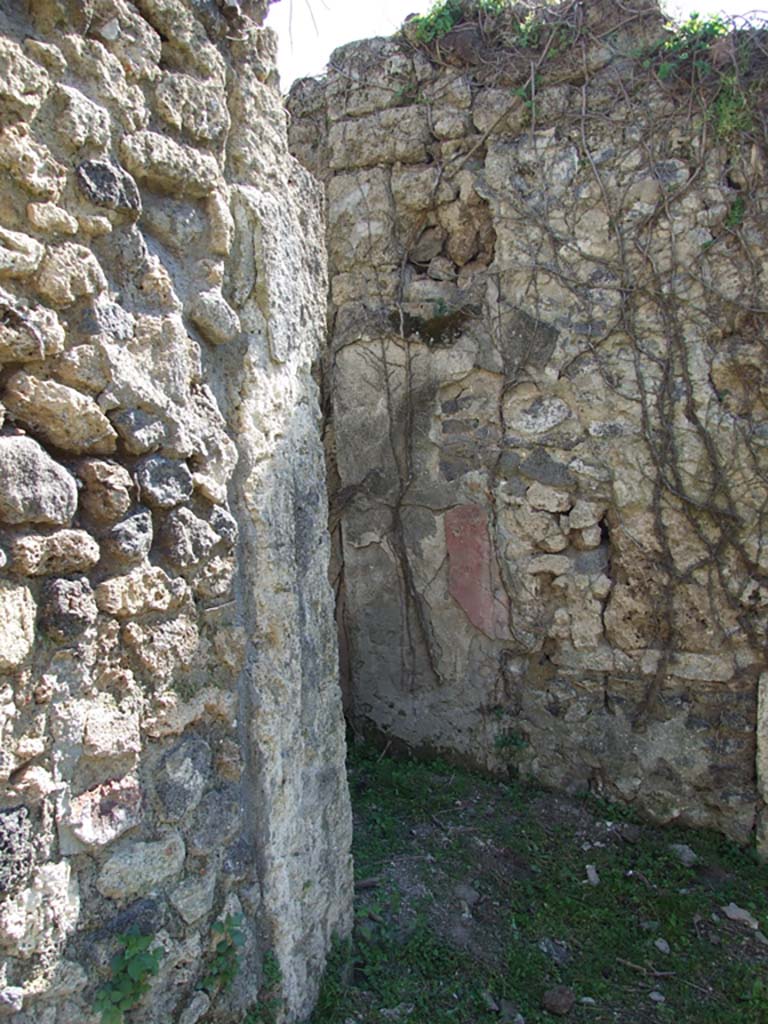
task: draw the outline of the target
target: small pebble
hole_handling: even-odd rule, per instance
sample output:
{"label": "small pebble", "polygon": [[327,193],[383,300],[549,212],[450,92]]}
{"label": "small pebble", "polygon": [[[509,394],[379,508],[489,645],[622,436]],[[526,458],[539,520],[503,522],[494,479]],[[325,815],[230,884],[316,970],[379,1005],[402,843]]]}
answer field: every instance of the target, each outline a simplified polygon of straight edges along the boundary
{"label": "small pebble", "polygon": [[595,866],[591,864],[586,864],[586,874],[588,883],[592,886],[598,886],[600,883],[599,875]]}
{"label": "small pebble", "polygon": [[669,944],[666,940],[662,938],[657,938],[654,943],[655,948],[660,952],[666,955],[669,955],[671,951]]}
{"label": "small pebble", "polygon": [[759,930],[759,923],[755,917],[748,911],[732,902],[721,908],[723,912],[729,920],[746,924],[750,928],[754,930]]}
{"label": "small pebble", "polygon": [[597,1004],[595,999],[591,997],[586,996],[580,998],[579,1001],[580,1004],[586,1006],[596,1006]]}
{"label": "small pebble", "polygon": [[642,839],[642,829],[638,826],[630,823],[622,824],[620,833],[623,840],[630,844],[636,844]]}
{"label": "small pebble", "polygon": [[568,946],[563,940],[554,940],[544,936],[537,944],[540,951],[550,958],[556,963],[561,966],[567,963],[570,958],[570,951]]}
{"label": "small pebble", "polygon": [[666,997],[662,993],[657,990],[653,990],[650,994],[649,998],[655,1003],[660,1004],[666,1002]]}
{"label": "small pebble", "polygon": [[692,848],[686,844],[670,844],[668,848],[685,867],[692,867],[698,862],[699,858]]}
{"label": "small pebble", "polygon": [[567,1016],[573,1007],[576,999],[575,994],[572,989],[562,985],[558,985],[550,989],[545,992],[542,1001],[542,1005],[545,1010],[550,1013],[557,1016]]}

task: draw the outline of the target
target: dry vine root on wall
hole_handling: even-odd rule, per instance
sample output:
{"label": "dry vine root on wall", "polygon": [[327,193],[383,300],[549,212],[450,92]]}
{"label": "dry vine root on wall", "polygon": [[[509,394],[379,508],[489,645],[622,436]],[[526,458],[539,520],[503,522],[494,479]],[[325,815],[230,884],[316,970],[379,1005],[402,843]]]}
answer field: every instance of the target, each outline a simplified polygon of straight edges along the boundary
{"label": "dry vine root on wall", "polygon": [[324,329],[326,279],[319,187],[288,153],[283,110],[275,81],[275,38],[261,26],[267,3],[177,0],[30,0],[0,5],[0,834],[0,1016],[25,1024],[102,1024],[241,1019],[248,1013],[303,1020],[311,1010],[332,936],[351,925],[351,835],[331,593],[327,581],[327,517],[317,394],[309,371]]}
{"label": "dry vine root on wall", "polygon": [[338,472],[340,550],[353,718],[392,738],[453,753],[495,770],[513,768],[569,790],[588,786],[639,806],[656,818],[714,826],[745,842],[755,833],[766,851],[768,756],[765,686],[758,711],[768,626],[766,537],[767,263],[766,155],[768,31],[762,24],[695,19],[670,29],[653,4],[573,3],[542,7],[450,0],[391,39],[352,44],[334,54],[326,80],[299,82],[290,96],[292,150],[326,183],[333,334],[325,372]]}

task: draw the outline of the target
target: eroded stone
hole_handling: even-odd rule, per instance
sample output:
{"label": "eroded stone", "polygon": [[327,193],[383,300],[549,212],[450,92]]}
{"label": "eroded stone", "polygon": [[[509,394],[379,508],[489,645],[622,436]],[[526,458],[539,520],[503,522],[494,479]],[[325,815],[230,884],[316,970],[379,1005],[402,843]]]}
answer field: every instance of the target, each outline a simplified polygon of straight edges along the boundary
{"label": "eroded stone", "polygon": [[68,525],[74,515],[77,504],[77,487],[73,476],[62,466],[53,460],[37,442],[29,437],[0,437],[0,520],[14,524],[29,522],[63,526]]}
{"label": "eroded stone", "polygon": [[152,891],[180,872],[183,866],[186,848],[180,834],[172,832],[158,841],[136,843],[112,855],[101,870],[95,885],[102,895],[116,900],[125,901]]}
{"label": "eroded stone", "polygon": [[55,447],[74,453],[111,453],[115,448],[117,435],[112,425],[93,399],[66,385],[50,380],[43,380],[21,370],[8,380],[3,397],[4,404],[15,417],[40,434]]}

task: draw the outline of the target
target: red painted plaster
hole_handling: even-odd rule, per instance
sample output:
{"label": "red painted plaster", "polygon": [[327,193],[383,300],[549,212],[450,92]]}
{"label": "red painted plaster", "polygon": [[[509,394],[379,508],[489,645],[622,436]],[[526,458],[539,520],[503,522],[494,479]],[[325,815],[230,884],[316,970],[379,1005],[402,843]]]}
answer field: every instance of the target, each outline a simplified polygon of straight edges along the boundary
{"label": "red painted plaster", "polygon": [[490,542],[486,508],[476,504],[467,504],[450,508],[445,515],[444,524],[448,556],[449,592],[465,613],[471,623],[493,640],[508,637],[508,600],[499,580]]}

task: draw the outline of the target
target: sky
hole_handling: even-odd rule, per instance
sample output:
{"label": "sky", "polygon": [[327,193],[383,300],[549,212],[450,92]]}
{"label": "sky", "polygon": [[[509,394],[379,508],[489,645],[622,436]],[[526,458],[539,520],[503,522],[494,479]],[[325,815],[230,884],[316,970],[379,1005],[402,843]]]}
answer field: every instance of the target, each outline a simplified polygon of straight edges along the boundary
{"label": "sky", "polygon": [[[322,74],[332,50],[346,42],[395,33],[409,13],[425,13],[432,5],[432,0],[280,0],[272,4],[267,23],[278,32],[279,40],[278,62],[282,91],[287,92],[294,78]],[[667,0],[665,7],[672,17],[685,17],[694,10],[702,14],[718,13],[743,14],[755,9],[755,4],[745,0]]]}

